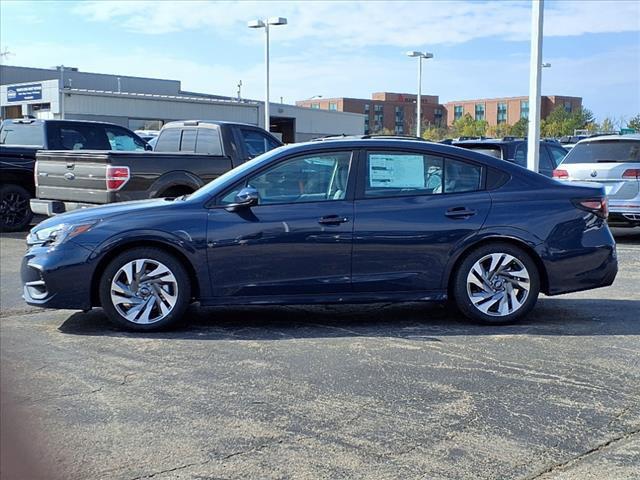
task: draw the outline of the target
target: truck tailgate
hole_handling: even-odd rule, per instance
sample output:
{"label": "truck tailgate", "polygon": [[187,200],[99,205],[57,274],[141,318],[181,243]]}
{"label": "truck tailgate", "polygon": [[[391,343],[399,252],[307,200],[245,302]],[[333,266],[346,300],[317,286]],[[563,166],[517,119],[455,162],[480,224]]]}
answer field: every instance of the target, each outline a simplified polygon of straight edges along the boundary
{"label": "truck tailgate", "polygon": [[109,152],[85,151],[80,152],[66,151],[39,151],[36,156],[37,163],[35,172],[36,186],[36,196],[41,199],[60,200],[75,202],[88,202],[98,204],[111,202],[112,193],[107,191],[106,184],[106,173],[107,167],[110,162]]}

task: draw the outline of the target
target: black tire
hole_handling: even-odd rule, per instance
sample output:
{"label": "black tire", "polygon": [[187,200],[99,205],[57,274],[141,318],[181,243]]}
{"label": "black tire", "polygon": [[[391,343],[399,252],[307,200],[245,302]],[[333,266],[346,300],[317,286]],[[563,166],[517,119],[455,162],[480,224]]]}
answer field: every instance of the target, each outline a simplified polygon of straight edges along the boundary
{"label": "black tire", "polygon": [[5,232],[12,232],[21,231],[30,225],[34,213],[31,211],[29,202],[32,197],[30,193],[24,188],[18,185],[12,184],[8,184],[0,186],[0,231]]}
{"label": "black tire", "polygon": [[[111,261],[104,271],[99,281],[99,296],[102,307],[110,320],[117,325],[133,331],[149,331],[162,330],[178,322],[182,317],[189,305],[191,297],[191,284],[188,273],[182,263],[174,256],[158,248],[137,247],[120,254]],[[137,323],[126,318],[118,308],[124,309],[128,307],[116,307],[112,298],[112,284],[113,280],[123,267],[134,260],[150,259],[149,265],[153,265],[153,262],[158,262],[167,268],[175,279],[176,288],[174,305],[164,317],[159,306],[153,306],[152,311],[157,313],[160,318],[152,323]],[[164,298],[164,292],[160,292],[160,296],[155,295],[152,289],[147,289],[147,299],[152,300],[148,297]],[[142,297],[136,295],[135,299],[139,304]],[[153,300],[152,303],[158,304],[159,300]],[[134,298],[127,295],[125,298]],[[142,282],[140,288],[145,285]]]}
{"label": "black tire", "polygon": [[[512,323],[525,317],[535,307],[540,290],[540,275],[536,264],[529,254],[522,249],[512,244],[503,242],[495,242],[477,248],[466,254],[459,266],[454,274],[453,285],[453,294],[456,305],[463,314],[471,320],[486,324],[503,324]],[[476,263],[489,255],[499,253],[507,254],[515,258],[526,270],[529,276],[528,291],[517,309],[511,298],[506,299],[507,309],[512,308],[513,312],[503,315],[491,310],[499,308],[500,302],[496,305],[491,301],[497,297],[489,298],[486,304],[483,300],[477,304],[486,307],[490,302],[492,305],[487,313],[483,312],[470,298],[467,279],[472,269]],[[489,277],[499,286],[496,295],[503,295],[509,297],[508,290],[515,284],[507,285],[510,281],[501,281],[509,276],[500,274],[494,277]],[[515,296],[522,295],[525,289],[519,290],[520,287],[516,286]],[[493,293],[493,287],[486,283]],[[478,287],[470,286],[474,291]],[[511,266],[517,266],[514,261]],[[485,294],[481,290],[479,294]]]}

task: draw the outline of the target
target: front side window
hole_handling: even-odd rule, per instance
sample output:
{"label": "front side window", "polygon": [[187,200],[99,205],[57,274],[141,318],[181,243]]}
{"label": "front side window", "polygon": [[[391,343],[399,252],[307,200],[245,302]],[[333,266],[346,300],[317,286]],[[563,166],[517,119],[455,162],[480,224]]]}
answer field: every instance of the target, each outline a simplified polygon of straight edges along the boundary
{"label": "front side window", "polygon": [[566,155],[568,153],[562,148],[552,146],[548,146],[548,148],[550,152],[553,165],[554,168],[558,166],[562,161]]}
{"label": "front side window", "polygon": [[224,205],[233,203],[238,192],[246,186],[252,187],[258,190],[261,205],[341,200],[345,199],[351,156],[351,152],[330,152],[303,156],[281,162],[273,167],[242,182],[223,195],[220,203]]}
{"label": "front side window", "polygon": [[414,195],[426,195],[475,191],[481,189],[481,167],[452,159],[430,155],[407,153],[385,152],[372,152],[368,154],[366,169],[366,179],[364,196],[368,198]]}
{"label": "front side window", "polygon": [[273,141],[273,139],[256,130],[240,129],[241,133],[248,155],[252,158],[262,154],[265,152],[277,147],[277,143]]}
{"label": "front side window", "polygon": [[140,140],[136,138],[129,132],[123,129],[106,126],[105,131],[112,150],[123,151],[128,151],[145,150],[145,144]]}

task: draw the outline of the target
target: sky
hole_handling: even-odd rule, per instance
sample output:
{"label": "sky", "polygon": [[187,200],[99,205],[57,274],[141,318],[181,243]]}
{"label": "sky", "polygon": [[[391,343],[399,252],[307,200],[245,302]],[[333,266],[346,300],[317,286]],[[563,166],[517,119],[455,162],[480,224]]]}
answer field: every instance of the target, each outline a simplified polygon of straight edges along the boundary
{"label": "sky", "polygon": [[[264,30],[247,28],[247,20],[277,16],[286,17],[289,25],[271,27],[271,100],[289,103],[315,96],[368,98],[376,91],[415,92],[417,88],[417,60],[404,55],[407,50],[429,51],[435,56],[424,63],[422,93],[439,95],[441,101],[528,95],[531,12],[531,4],[527,1],[336,1],[277,2],[131,1],[0,1],[0,49],[4,64],[47,68],[62,64],[83,71],[181,80],[183,90],[235,96],[239,79],[243,81],[242,97],[260,99],[264,96]],[[543,70],[542,94],[579,96],[598,118],[628,119],[640,112],[640,2],[621,0],[545,1],[543,59],[552,66]]]}

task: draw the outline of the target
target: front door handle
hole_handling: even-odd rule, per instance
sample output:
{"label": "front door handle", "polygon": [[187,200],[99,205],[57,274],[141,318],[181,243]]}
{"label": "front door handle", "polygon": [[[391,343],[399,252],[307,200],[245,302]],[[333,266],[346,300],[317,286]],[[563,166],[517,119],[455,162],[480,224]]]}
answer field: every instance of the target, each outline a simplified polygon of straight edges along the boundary
{"label": "front door handle", "polygon": [[474,215],[478,212],[473,209],[469,209],[463,206],[458,207],[453,207],[449,209],[445,212],[445,216],[455,219],[465,219]]}
{"label": "front door handle", "polygon": [[342,217],[338,215],[329,215],[321,217],[317,222],[323,225],[339,225],[339,224],[348,222],[350,220],[346,217]]}

